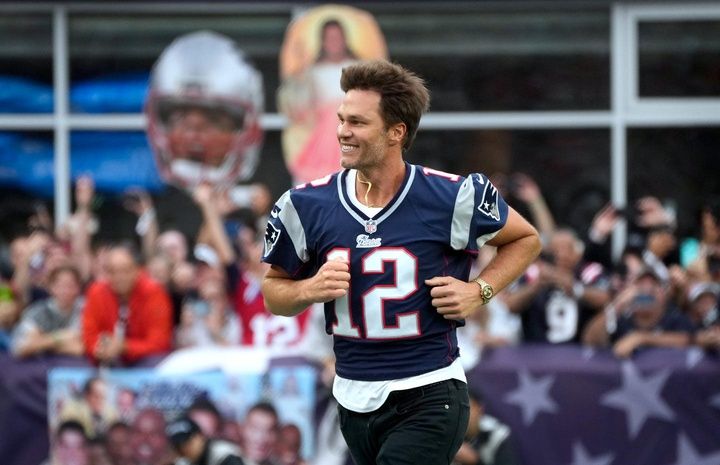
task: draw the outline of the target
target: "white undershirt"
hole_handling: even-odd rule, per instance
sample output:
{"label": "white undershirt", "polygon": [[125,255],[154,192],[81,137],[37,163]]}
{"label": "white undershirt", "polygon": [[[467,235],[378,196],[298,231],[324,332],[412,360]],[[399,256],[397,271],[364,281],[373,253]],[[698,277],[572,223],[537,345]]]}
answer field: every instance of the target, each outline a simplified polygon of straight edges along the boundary
{"label": "white undershirt", "polygon": [[[333,385],[333,394],[339,404],[351,411],[362,413],[374,411],[381,407],[392,391],[410,389],[449,379],[456,379],[466,383],[466,376],[459,358],[456,358],[449,366],[418,375],[400,379],[377,381],[365,381],[346,379],[336,374]],[[350,170],[346,179],[346,185],[350,200],[353,204],[371,218],[383,209],[364,206],[356,197],[355,192],[356,170]]]}
{"label": "white undershirt", "polygon": [[372,218],[378,214],[384,207],[369,207],[359,201],[356,196],[356,184],[357,170],[351,169],[348,174],[346,178],[346,189],[349,195],[350,200],[352,204],[362,211],[364,214],[370,218]]}
{"label": "white undershirt", "polygon": [[415,376],[394,380],[372,381],[365,381],[346,379],[336,374],[333,385],[333,394],[339,404],[351,411],[362,413],[374,411],[381,407],[391,392],[398,390],[404,390],[426,385],[450,379],[456,379],[466,383],[466,377],[459,356],[449,366]]}

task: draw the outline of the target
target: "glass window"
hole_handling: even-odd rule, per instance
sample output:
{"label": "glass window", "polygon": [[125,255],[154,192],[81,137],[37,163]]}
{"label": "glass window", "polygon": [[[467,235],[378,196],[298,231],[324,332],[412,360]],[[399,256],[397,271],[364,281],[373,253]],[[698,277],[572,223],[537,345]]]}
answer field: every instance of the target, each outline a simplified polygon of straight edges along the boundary
{"label": "glass window", "polygon": [[411,68],[427,79],[433,93],[432,111],[500,111],[609,109],[609,30],[609,13],[607,9],[585,8],[579,11],[560,10],[551,8],[525,9],[515,5],[493,8],[464,5],[461,11],[450,8],[402,9],[392,10],[368,7],[376,16],[386,37],[391,58]]}
{"label": "glass window", "polygon": [[50,14],[14,14],[3,11],[0,14],[0,90],[0,113],[49,113],[53,111],[52,72],[52,22]]}
{"label": "glass window", "polygon": [[512,206],[530,219],[528,210],[516,194],[514,173],[523,173],[531,177],[540,188],[558,224],[572,226],[580,235],[586,231],[594,215],[609,200],[610,182],[610,136],[607,130],[583,129],[579,130],[528,130],[420,131],[408,157],[408,161],[451,172],[466,175],[472,172],[481,172],[492,177]]}
{"label": "glass window", "polygon": [[[235,41],[260,71],[263,75],[266,111],[275,112],[275,93],[278,86],[278,55],[290,15],[286,14],[272,14],[248,13],[200,15],[194,14],[162,14],[152,15],[108,14],[87,14],[73,13],[69,16],[71,73],[71,86],[76,93],[73,97],[73,111],[106,113],[121,112],[140,112],[149,73],[154,63],[164,48],[180,35],[201,30],[210,30],[226,35]],[[118,91],[122,86],[130,86],[130,100],[126,102],[116,102]],[[109,105],[100,105],[108,100]],[[129,95],[126,87],[124,95]]]}
{"label": "glass window", "polygon": [[720,97],[720,20],[716,20],[674,21],[653,22],[643,21],[638,24],[639,50],[639,92],[641,97]]}
{"label": "glass window", "polygon": [[627,163],[628,185],[628,199],[633,200],[646,195],[656,196],[668,206],[676,210],[680,236],[698,234],[698,214],[705,200],[715,196],[720,196],[720,159],[717,155],[717,149],[720,145],[720,128],[644,128],[628,130],[628,150]]}

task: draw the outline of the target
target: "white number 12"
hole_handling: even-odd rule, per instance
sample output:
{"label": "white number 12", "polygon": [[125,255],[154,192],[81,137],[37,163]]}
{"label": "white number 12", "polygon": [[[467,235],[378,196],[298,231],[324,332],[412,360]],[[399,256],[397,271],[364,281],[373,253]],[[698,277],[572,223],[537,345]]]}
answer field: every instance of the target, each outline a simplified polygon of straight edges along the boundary
{"label": "white number 12", "polygon": [[[396,325],[385,325],[385,300],[403,300],[418,290],[417,277],[417,258],[403,248],[397,247],[381,247],[372,250],[362,258],[362,273],[367,275],[372,274],[385,273],[386,263],[394,263],[395,273],[393,284],[378,284],[365,291],[362,297],[362,310],[365,326],[366,339],[395,339],[419,336],[420,332],[418,309],[396,314]],[[350,310],[349,294],[335,300],[334,304],[337,321],[332,330],[335,335],[356,338],[361,338],[359,328],[353,323]],[[351,250],[338,248],[331,251],[326,255],[328,260],[339,259],[350,263]]]}

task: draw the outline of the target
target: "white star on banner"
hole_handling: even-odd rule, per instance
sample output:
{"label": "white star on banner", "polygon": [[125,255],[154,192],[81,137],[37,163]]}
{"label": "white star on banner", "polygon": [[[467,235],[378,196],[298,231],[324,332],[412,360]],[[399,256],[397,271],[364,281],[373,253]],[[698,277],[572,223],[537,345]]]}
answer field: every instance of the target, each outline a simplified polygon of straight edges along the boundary
{"label": "white star on banner", "polygon": [[720,449],[708,455],[702,456],[699,454],[686,435],[680,433],[678,442],[677,459],[672,465],[716,465],[720,464]]}
{"label": "white star on banner", "polygon": [[704,350],[699,347],[692,347],[686,350],[686,368],[690,369],[694,368],[704,357]]}
{"label": "white star on banner", "polygon": [[585,360],[589,360],[594,357],[596,353],[596,349],[594,347],[590,346],[584,346],[582,349],[581,353],[581,357]]}
{"label": "white star on banner", "polygon": [[557,404],[549,397],[549,391],[554,381],[554,376],[550,375],[534,380],[527,370],[522,370],[519,374],[519,386],[513,391],[507,394],[504,399],[507,403],[517,405],[522,409],[523,422],[527,427],[534,421],[537,415],[541,412],[555,413],[558,409]]}
{"label": "white star on banner", "polygon": [[720,394],[717,394],[710,399],[710,404],[715,407],[720,408]]}
{"label": "white star on banner", "polygon": [[610,453],[599,456],[593,459],[580,442],[573,443],[573,456],[571,465],[610,465],[614,457]]}
{"label": "white star on banner", "polygon": [[631,361],[627,361],[622,364],[622,383],[621,387],[602,396],[600,404],[626,411],[628,430],[631,437],[635,437],[649,417],[654,417],[670,421],[674,420],[675,416],[672,410],[662,399],[660,394],[670,374],[670,370],[665,370],[643,379]]}

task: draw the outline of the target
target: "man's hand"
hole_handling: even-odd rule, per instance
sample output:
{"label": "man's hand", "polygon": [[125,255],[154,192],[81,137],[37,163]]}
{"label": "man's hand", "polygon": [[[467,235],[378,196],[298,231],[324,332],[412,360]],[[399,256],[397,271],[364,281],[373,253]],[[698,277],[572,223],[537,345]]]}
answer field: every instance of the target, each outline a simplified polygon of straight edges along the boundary
{"label": "man's hand", "polygon": [[82,176],[77,179],[75,190],[75,200],[78,209],[89,210],[95,193],[94,188],[94,182],[92,178],[88,176]]}
{"label": "man's hand", "polygon": [[110,336],[105,332],[100,338],[97,343],[93,354],[98,361],[107,363],[115,361],[123,353],[123,341],[114,336]]}
{"label": "man's hand", "polygon": [[629,358],[637,348],[645,345],[645,334],[639,331],[635,331],[628,334],[617,341],[613,347],[613,351],[616,356],[620,358]]}
{"label": "man's hand", "polygon": [[432,304],[445,319],[452,319],[456,320],[465,319],[477,310],[482,304],[479,285],[473,282],[470,283],[447,276],[443,277],[435,277],[425,281],[425,284],[432,287],[430,294],[432,298]]}
{"label": "man's hand", "polygon": [[321,266],[317,273],[313,277],[308,280],[307,286],[308,300],[315,303],[324,303],[345,296],[349,290],[350,280],[349,265],[345,261],[335,260],[329,260]]}

